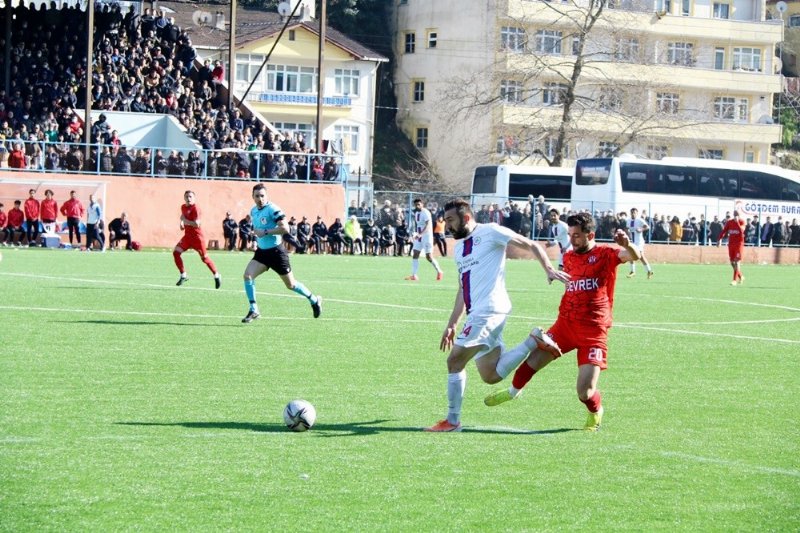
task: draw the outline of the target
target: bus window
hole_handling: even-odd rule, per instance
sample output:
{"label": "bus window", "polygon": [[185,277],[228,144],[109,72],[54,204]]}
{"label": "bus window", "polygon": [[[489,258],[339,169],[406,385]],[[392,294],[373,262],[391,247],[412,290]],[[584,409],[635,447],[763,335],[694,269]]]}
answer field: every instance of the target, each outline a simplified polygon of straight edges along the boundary
{"label": "bus window", "polygon": [[698,168],[697,172],[698,188],[697,194],[701,196],[718,197],[724,197],[735,196],[726,190],[726,186],[725,175],[732,172],[729,170],[714,168]]}
{"label": "bus window", "polygon": [[779,200],[781,196],[780,177],[756,171],[741,171],[741,188],[740,195],[744,198],[775,200]]}
{"label": "bus window", "polygon": [[509,177],[509,189],[508,198],[525,199],[530,195],[537,196],[541,195],[550,200],[554,199],[569,200],[571,195],[571,175],[565,176],[526,174],[512,173]]}
{"label": "bus window", "polygon": [[634,163],[620,163],[620,171],[622,190],[628,192],[648,192],[649,172],[653,170],[653,166],[638,165]]}
{"label": "bus window", "polygon": [[603,185],[607,184],[609,178],[612,159],[586,159],[580,161],[580,165],[576,166],[575,184],[580,186],[597,185]]}
{"label": "bus window", "polygon": [[784,184],[782,192],[781,199],[785,201],[791,201],[796,202],[800,201],[800,183],[795,183],[788,180],[783,180]]}
{"label": "bus window", "polygon": [[686,167],[668,166],[664,166],[665,176],[665,193],[669,194],[686,195],[696,195],[696,185],[692,170]]}
{"label": "bus window", "polygon": [[473,194],[494,194],[496,189],[497,170],[497,166],[488,166],[486,167],[478,167],[475,171],[473,183]]}

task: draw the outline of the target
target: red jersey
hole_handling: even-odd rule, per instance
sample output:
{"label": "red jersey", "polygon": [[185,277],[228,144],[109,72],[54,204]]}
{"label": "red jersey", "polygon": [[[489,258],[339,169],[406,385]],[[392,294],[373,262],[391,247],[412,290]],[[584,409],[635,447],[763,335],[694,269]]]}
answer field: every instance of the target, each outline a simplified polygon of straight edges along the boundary
{"label": "red jersey", "polygon": [[744,240],[745,222],[739,219],[732,218],[728,220],[719,236],[720,242],[727,234],[728,238],[728,247],[738,247],[742,246]]}
{"label": "red jersey", "polygon": [[587,253],[579,254],[571,250],[563,255],[563,268],[571,277],[567,284],[559,309],[559,317],[585,324],[610,327],[612,322],[612,312],[617,266],[622,263],[619,257],[620,249],[601,245],[597,245]]}
{"label": "red jersey", "polygon": [[40,205],[39,201],[33,198],[28,198],[24,203],[24,212],[26,220],[35,220],[39,219]]}
{"label": "red jersey", "polygon": [[18,228],[22,226],[24,219],[24,215],[22,210],[18,208],[14,207],[8,212],[7,221],[7,227]]}
{"label": "red jersey", "polygon": [[0,228],[4,228],[6,226],[7,220],[7,214],[4,212],[0,212]]}
{"label": "red jersey", "polygon": [[53,199],[44,199],[41,203],[41,217],[43,221],[56,221],[58,213],[58,209],[57,202]]}
{"label": "red jersey", "polygon": [[82,218],[85,212],[84,208],[82,204],[78,199],[73,199],[71,198],[62,205],[61,209],[61,213],[65,216],[71,218]]}
{"label": "red jersey", "polygon": [[[194,222],[200,219],[201,213],[199,207],[195,204],[188,207],[185,203],[181,205],[181,213],[185,219]],[[201,228],[187,225],[185,225],[184,229],[186,237],[197,237],[203,240],[203,234]]]}

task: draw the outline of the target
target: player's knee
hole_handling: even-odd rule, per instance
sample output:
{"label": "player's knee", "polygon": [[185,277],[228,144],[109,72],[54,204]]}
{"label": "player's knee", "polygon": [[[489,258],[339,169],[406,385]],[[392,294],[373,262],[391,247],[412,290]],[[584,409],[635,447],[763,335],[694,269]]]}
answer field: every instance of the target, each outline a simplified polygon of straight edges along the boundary
{"label": "player's knee", "polygon": [[484,382],[488,384],[496,384],[502,381],[504,379],[495,372],[485,375],[481,374],[481,377]]}
{"label": "player's knee", "polygon": [[582,401],[586,401],[593,397],[596,392],[596,388],[592,387],[581,387],[579,384],[577,391],[578,398]]}

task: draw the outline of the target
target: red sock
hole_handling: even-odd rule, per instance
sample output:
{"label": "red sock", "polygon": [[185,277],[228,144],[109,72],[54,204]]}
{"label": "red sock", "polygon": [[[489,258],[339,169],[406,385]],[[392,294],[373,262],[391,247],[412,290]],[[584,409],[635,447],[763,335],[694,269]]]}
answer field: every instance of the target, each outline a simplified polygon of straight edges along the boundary
{"label": "red sock", "polygon": [[181,253],[176,251],[173,251],[173,255],[174,261],[181,274],[185,273],[184,265],[181,257]]}
{"label": "red sock", "polygon": [[526,363],[524,363],[518,367],[512,379],[512,386],[519,390],[523,389],[531,379],[536,372],[535,370]]}
{"label": "red sock", "polygon": [[595,413],[599,411],[601,404],[601,395],[599,390],[597,390],[594,395],[590,398],[586,400],[581,400],[581,402],[585,404],[590,412]]}
{"label": "red sock", "polygon": [[207,256],[201,257],[201,258],[203,262],[209,269],[212,273],[216,275],[217,271],[215,265],[211,259],[210,256],[206,255]]}
{"label": "red sock", "polygon": [[741,280],[742,278],[741,270],[737,270],[736,272],[736,276],[738,280]]}

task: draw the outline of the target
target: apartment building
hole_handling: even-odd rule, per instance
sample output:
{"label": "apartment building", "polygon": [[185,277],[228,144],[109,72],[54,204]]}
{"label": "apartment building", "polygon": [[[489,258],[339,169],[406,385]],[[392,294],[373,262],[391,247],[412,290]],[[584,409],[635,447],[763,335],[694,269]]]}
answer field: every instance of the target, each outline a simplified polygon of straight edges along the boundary
{"label": "apartment building", "polygon": [[[245,102],[248,109],[258,114],[276,130],[291,135],[302,134],[308,146],[316,147],[317,86],[319,77],[318,58],[320,23],[315,19],[314,2],[304,0],[295,17],[262,8],[242,7],[237,8],[236,22],[234,95]],[[322,77],[322,138],[330,151],[342,154],[345,163],[351,171],[371,172],[373,155],[374,115],[379,66],[389,59],[332,28],[327,27]],[[221,60],[228,72],[230,18],[227,11],[208,12],[216,19],[210,24],[198,25],[198,8],[209,8],[214,6],[176,2],[159,2],[159,8],[168,10],[168,15],[175,17],[179,25],[189,29],[200,60]],[[278,38],[288,18],[289,23],[282,36]],[[301,0],[293,0],[290,9]]]}
{"label": "apartment building", "polygon": [[395,0],[394,18],[396,63],[394,76],[398,104],[397,123],[446,180],[455,184],[468,183],[475,166],[496,163],[547,164],[559,155],[567,167],[577,158],[628,152],[654,158],[666,156],[703,157],[769,163],[770,145],[780,140],[780,126],[773,123],[773,99],[781,90],[779,62],[774,53],[782,34],[780,22],[768,18],[765,0],[604,0],[547,1],[535,0],[492,0],[481,2]]}

